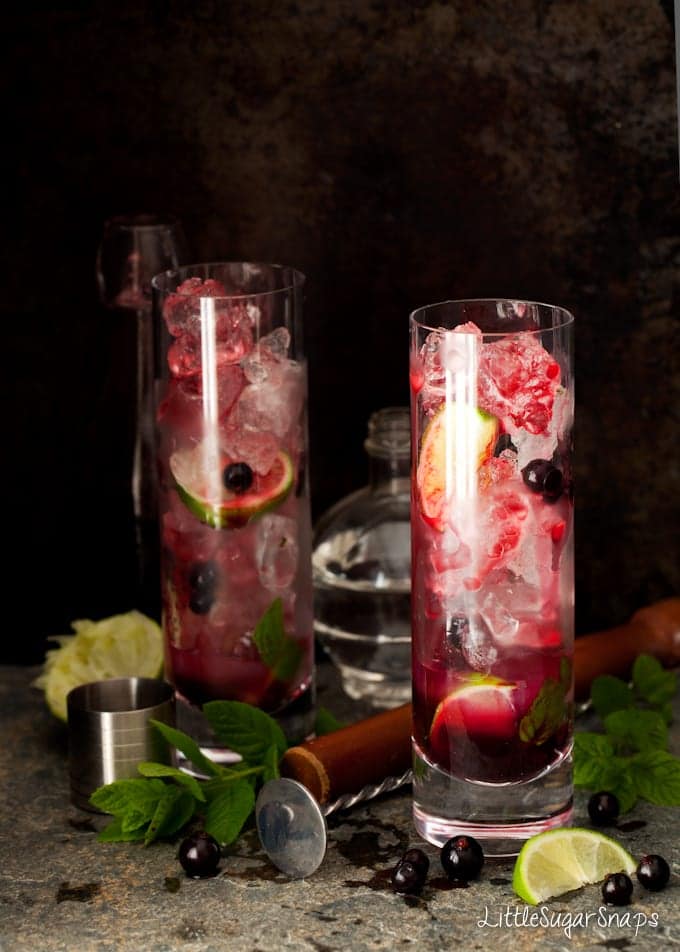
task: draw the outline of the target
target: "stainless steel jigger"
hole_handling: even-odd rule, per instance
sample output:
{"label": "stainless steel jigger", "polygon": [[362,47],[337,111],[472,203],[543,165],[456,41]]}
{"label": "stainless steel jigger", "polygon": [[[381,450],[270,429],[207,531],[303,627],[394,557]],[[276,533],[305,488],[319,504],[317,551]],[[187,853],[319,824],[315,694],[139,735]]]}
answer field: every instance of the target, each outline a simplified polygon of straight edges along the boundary
{"label": "stainless steel jigger", "polygon": [[322,807],[303,784],[293,779],[281,778],[269,781],[262,787],[256,802],[256,824],[261,845],[272,863],[289,877],[297,879],[305,878],[315,872],[322,862],[326,852],[328,835],[325,817],[337,810],[349,808],[358,803],[397,789],[412,780],[411,770],[398,777],[388,777],[381,783],[365,787],[357,793],[345,795]]}
{"label": "stainless steel jigger", "polygon": [[67,700],[69,740],[69,767],[72,803],[81,809],[98,812],[89,802],[90,795],[98,787],[116,780],[138,777],[137,764],[148,760],[172,764],[172,750],[149,721],[153,719],[175,725],[174,690],[168,683],[156,679],[131,677],[99,681],[77,687],[68,693]]}

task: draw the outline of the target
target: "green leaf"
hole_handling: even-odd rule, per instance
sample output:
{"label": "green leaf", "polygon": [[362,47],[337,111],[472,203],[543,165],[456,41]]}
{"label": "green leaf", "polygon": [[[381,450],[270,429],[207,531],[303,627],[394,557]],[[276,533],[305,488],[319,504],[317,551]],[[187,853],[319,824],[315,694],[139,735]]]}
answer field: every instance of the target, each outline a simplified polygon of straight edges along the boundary
{"label": "green leaf", "polygon": [[545,743],[561,725],[567,716],[567,706],[563,686],[555,680],[549,678],[544,681],[540,691],[527,713],[520,722],[519,731],[520,740],[538,745]]}
{"label": "green leaf", "polygon": [[249,764],[261,764],[270,747],[275,746],[280,756],[284,754],[288,746],[285,736],[277,723],[264,712],[246,703],[234,701],[210,701],[203,706],[203,712],[220,742],[243,757]]}
{"label": "green leaf", "polygon": [[109,824],[100,831],[97,837],[98,842],[128,842],[143,841],[145,833],[143,829],[137,829],[128,831],[124,831],[122,827],[123,822],[121,818],[117,817],[112,820]]}
{"label": "green leaf", "polygon": [[[166,794],[158,803],[156,809],[147,829],[143,842],[148,845],[161,836],[167,835],[176,828],[175,823],[179,812],[180,819],[186,811],[186,800],[190,800],[190,809],[189,816],[193,815],[194,800],[190,793],[177,787],[166,785]],[[182,809],[181,802],[184,797],[184,809]],[[180,825],[188,820],[187,816]]]}
{"label": "green leaf", "polygon": [[138,830],[147,825],[151,817],[145,812],[141,812],[134,810],[132,810],[123,817],[115,818],[122,821],[122,830],[124,833],[131,832]]}
{"label": "green leaf", "polygon": [[656,706],[661,706],[672,700],[677,690],[677,677],[673,672],[665,670],[657,659],[649,655],[643,654],[636,658],[633,668],[633,684],[640,696],[650,704]]}
{"label": "green leaf", "polygon": [[279,762],[280,757],[277,747],[273,745],[268,748],[263,759],[263,764],[264,768],[263,777],[264,782],[280,777]]}
{"label": "green leaf", "polygon": [[149,819],[153,816],[157,803],[165,794],[167,785],[161,780],[126,779],[116,781],[101,787],[94,791],[90,798],[90,803],[103,812],[123,818],[132,813],[143,814]]}
{"label": "green leaf", "polygon": [[281,598],[275,598],[257,624],[253,636],[253,640],[265,665],[269,668],[276,679],[283,681],[287,681],[291,679],[299,666],[303,653],[302,649],[298,642],[286,634],[284,626],[283,613],[283,607]]}
{"label": "green leaf", "polygon": [[663,806],[680,806],[680,759],[665,751],[656,750],[639,753],[630,759],[630,765],[637,791],[639,795],[653,804]]}
{"label": "green leaf", "polygon": [[336,718],[329,710],[322,706],[317,707],[314,729],[315,736],[322,736],[336,731],[346,726]]}
{"label": "green leaf", "polygon": [[151,722],[168,743],[175,747],[189,759],[197,769],[210,776],[218,775],[219,771],[218,766],[206,757],[195,742],[186,734],[162,722],[152,719]]}
{"label": "green leaf", "polygon": [[616,794],[619,800],[622,813],[631,809],[637,798],[636,790],[628,763],[628,758],[615,757],[612,743],[606,735],[588,732],[577,732],[574,738],[574,786],[595,791],[605,790]]}
{"label": "green leaf", "polygon": [[609,675],[604,675],[594,679],[591,688],[591,697],[594,708],[599,715],[603,719],[609,714],[615,711],[633,707],[634,703],[634,696],[629,686],[619,678]]}
{"label": "green leaf", "polygon": [[242,781],[231,785],[222,792],[210,800],[205,817],[204,829],[222,845],[227,845],[237,839],[245,823],[254,809],[255,801],[254,792],[250,784]]}
{"label": "green leaf", "polygon": [[591,789],[602,789],[601,782],[607,771],[607,766],[614,757],[613,745],[605,735],[591,732],[577,732],[574,737],[573,759],[574,763],[574,782],[575,786]]}
{"label": "green leaf", "polygon": [[668,744],[668,732],[663,717],[655,711],[630,709],[611,712],[604,720],[604,726],[615,747],[620,754],[632,751],[645,751],[649,749],[666,749]]}
{"label": "green leaf", "polygon": [[201,785],[196,778],[173,766],[149,762],[142,762],[137,766],[138,771],[145,777],[165,777],[174,779],[176,782],[188,789],[195,799],[201,801],[205,801],[205,796],[202,790]]}
{"label": "green leaf", "polygon": [[617,796],[620,806],[620,812],[623,814],[631,810],[637,801],[638,795],[633,775],[628,764],[619,759],[619,763],[615,763],[611,774],[607,776],[606,781],[602,789],[612,792]]}

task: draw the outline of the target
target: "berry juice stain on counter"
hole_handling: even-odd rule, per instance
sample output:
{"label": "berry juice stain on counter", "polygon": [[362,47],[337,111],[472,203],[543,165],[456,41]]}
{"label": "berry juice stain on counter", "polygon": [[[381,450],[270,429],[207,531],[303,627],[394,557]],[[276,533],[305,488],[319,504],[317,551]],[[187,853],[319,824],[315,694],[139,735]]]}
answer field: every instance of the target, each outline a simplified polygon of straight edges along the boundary
{"label": "berry juice stain on counter", "polygon": [[71,886],[68,880],[61,883],[55,897],[57,904],[66,901],[89,902],[93,900],[101,891],[101,883],[89,883]]}
{"label": "berry juice stain on counter", "polygon": [[408,842],[408,836],[394,825],[371,818],[370,822],[371,830],[362,829],[344,837],[340,834],[344,828],[356,828],[365,825],[366,820],[342,819],[335,829],[333,837],[338,852],[354,866],[371,868],[375,869],[384,863],[393,860],[394,856],[405,849]]}
{"label": "berry juice stain on counter", "polygon": [[647,825],[647,821],[641,820],[631,820],[616,826],[616,829],[621,832],[632,832],[643,828]]}

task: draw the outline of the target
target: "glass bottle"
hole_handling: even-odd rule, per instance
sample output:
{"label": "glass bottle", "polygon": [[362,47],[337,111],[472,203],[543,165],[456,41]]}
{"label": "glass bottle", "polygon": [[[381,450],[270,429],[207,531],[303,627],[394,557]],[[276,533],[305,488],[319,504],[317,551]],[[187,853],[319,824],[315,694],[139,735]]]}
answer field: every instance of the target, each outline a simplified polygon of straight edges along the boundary
{"label": "glass bottle", "polygon": [[341,674],[344,689],[350,697],[370,702],[375,707],[392,707],[410,700],[411,642],[410,598],[410,429],[409,410],[404,407],[388,407],[375,412],[369,420],[367,438],[364,444],[369,460],[369,485],[340,500],[320,518],[314,531],[313,558],[315,632]]}

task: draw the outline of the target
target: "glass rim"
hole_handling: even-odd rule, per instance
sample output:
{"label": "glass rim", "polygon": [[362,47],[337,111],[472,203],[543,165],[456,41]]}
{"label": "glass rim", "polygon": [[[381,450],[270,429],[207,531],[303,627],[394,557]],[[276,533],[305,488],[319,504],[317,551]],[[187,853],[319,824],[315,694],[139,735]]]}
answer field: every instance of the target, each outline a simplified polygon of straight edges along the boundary
{"label": "glass rim", "polygon": [[179,217],[171,213],[149,212],[137,212],[111,216],[104,221],[104,230],[114,227],[132,231],[149,231],[164,227],[175,227],[181,225]]}
{"label": "glass rim", "polygon": [[529,329],[500,331],[486,331],[481,328],[482,336],[492,338],[502,338],[520,333],[525,334],[539,335],[545,333],[551,333],[565,328],[575,323],[574,315],[564,307],[543,302],[521,298],[493,297],[476,298],[447,299],[418,307],[410,313],[409,320],[413,325],[423,330],[434,332],[439,332],[443,330],[454,330],[454,328],[444,328],[440,325],[435,326],[421,320],[417,315],[423,312],[448,305],[485,304],[497,304],[502,303],[515,304],[520,303],[558,313],[563,317],[558,323],[550,327]]}
{"label": "glass rim", "polygon": [[217,261],[197,262],[170,269],[153,276],[151,280],[152,289],[160,293],[175,293],[177,288],[170,289],[166,284],[174,279],[186,279],[199,276],[191,273],[201,269],[226,268],[238,266],[242,267],[247,266],[260,269],[264,269],[281,274],[288,272],[292,279],[284,283],[281,287],[269,290],[233,293],[226,293],[222,295],[191,295],[199,299],[204,298],[216,301],[223,300],[234,300],[266,297],[292,291],[300,288],[306,283],[306,274],[291,266],[266,262],[246,261]]}

